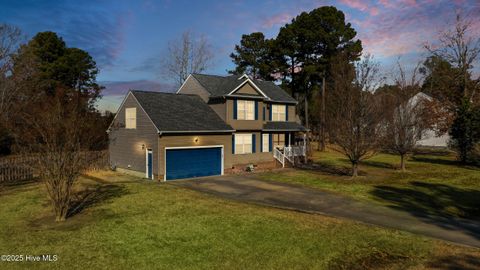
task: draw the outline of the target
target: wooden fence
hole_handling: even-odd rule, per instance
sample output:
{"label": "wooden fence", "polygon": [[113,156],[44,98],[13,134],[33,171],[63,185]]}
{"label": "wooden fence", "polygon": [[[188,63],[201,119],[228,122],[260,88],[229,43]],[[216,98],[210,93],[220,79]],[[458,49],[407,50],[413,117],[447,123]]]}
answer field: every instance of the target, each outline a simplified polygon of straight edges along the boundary
{"label": "wooden fence", "polygon": [[[0,158],[0,184],[5,183],[12,183],[31,180],[39,176],[39,172],[35,169],[39,156],[37,155],[33,155],[29,156],[9,156]],[[87,161],[88,165],[87,170],[101,170],[109,167],[108,151],[91,151],[82,153],[84,159]]]}

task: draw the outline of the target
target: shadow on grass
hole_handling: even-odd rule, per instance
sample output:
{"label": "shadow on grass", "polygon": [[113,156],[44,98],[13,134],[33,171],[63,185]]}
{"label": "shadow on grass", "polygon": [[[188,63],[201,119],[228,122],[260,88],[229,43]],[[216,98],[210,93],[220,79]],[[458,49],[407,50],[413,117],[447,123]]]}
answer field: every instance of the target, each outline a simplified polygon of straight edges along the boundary
{"label": "shadow on grass", "polygon": [[409,186],[403,187],[397,187],[381,185],[375,186],[371,193],[377,198],[388,203],[391,208],[407,212],[422,219],[423,221],[441,226],[448,229],[458,230],[462,230],[480,239],[480,224],[475,221],[479,221],[480,207],[480,191],[469,189],[462,189],[447,185],[429,183],[414,181]]}
{"label": "shadow on grass", "polygon": [[458,161],[454,160],[438,158],[434,158],[419,156],[414,156],[410,159],[412,159],[412,161],[419,162],[429,163],[441,165],[455,166],[459,166],[461,165]]}
{"label": "shadow on grass", "polygon": [[361,162],[361,164],[369,166],[374,167],[385,169],[396,169],[396,167],[390,163],[386,162],[376,161],[369,160],[365,160]]}
{"label": "shadow on grass", "polygon": [[80,213],[86,209],[100,204],[108,201],[114,198],[120,197],[128,193],[125,187],[120,185],[108,184],[98,185],[93,188],[89,187],[81,191],[74,194],[74,198],[71,203],[70,209],[67,216],[71,217]]}
{"label": "shadow on grass", "polygon": [[[300,164],[297,168],[304,170],[321,172],[324,173],[332,175],[348,176],[351,175],[351,168],[348,168],[344,166],[338,166],[324,163],[316,162],[311,162],[313,163],[304,164]],[[360,175],[363,172],[359,172]]]}
{"label": "shadow on grass", "polygon": [[480,258],[475,256],[469,255],[461,254],[459,255],[445,256],[437,258],[432,262],[428,264],[428,266],[437,269],[460,270],[460,269],[465,270],[469,270],[480,269]]}

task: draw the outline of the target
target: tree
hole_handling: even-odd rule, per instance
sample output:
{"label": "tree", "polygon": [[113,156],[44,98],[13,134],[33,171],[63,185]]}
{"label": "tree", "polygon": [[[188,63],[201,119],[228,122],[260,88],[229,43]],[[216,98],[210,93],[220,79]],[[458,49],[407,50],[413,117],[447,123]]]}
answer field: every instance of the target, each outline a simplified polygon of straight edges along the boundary
{"label": "tree", "polygon": [[230,56],[237,67],[229,72],[233,74],[246,74],[255,79],[271,80],[272,78],[273,69],[271,65],[271,52],[270,52],[273,41],[265,39],[264,33],[259,32],[255,32],[248,35],[242,35],[240,45],[235,45],[235,52],[231,53]]}
{"label": "tree", "polygon": [[78,176],[87,165],[84,151],[89,150],[101,141],[98,135],[96,121],[98,111],[93,107],[95,100],[99,97],[102,88],[95,82],[98,71],[95,61],[88,53],[76,48],[69,48],[62,39],[52,32],[41,32],[34,37],[26,44],[21,46],[13,58],[13,66],[10,78],[17,92],[14,97],[15,109],[6,123],[8,127],[12,132],[15,143],[20,153],[38,156],[37,162],[33,165],[40,173],[45,184],[54,209],[56,221],[64,221],[67,217],[71,201],[72,188]]}
{"label": "tree", "polygon": [[[449,89],[455,91],[452,93],[447,93],[453,101],[455,105],[460,106],[465,98],[473,102],[479,99],[477,95],[480,82],[480,77],[473,80],[471,79],[472,69],[478,63],[480,50],[480,37],[474,35],[474,30],[472,26],[472,21],[458,13],[454,25],[449,29],[442,31],[439,35],[438,45],[434,46],[426,43],[425,47],[437,61],[444,61],[452,66],[455,71],[448,73],[456,84],[455,88]],[[445,63],[439,63],[445,66]]]}
{"label": "tree", "polygon": [[407,74],[405,70],[399,62],[398,67],[394,88],[390,88],[388,92],[379,93],[384,104],[386,125],[385,132],[385,148],[392,151],[400,156],[400,169],[406,172],[406,158],[414,149],[422,134],[427,127],[428,122],[426,119],[427,114],[425,110],[428,97],[417,95],[420,91],[420,81],[418,77],[419,64],[415,67],[410,78]]}
{"label": "tree", "polygon": [[[341,52],[345,54],[347,59],[351,61],[356,60],[360,57],[362,50],[361,42],[356,38],[356,32],[350,24],[346,22],[344,13],[332,6],[325,6],[300,14],[289,23],[282,27],[275,39],[266,40],[261,32],[242,36],[241,44],[235,47],[235,52],[231,56],[236,66],[235,73],[246,72],[260,78],[268,80],[272,79],[279,80],[283,89],[290,93],[299,101],[298,110],[303,117],[304,124],[309,128],[311,118],[317,123],[322,123],[315,118],[325,119],[319,116],[327,110],[309,110],[308,105],[312,104],[326,107],[323,101],[327,100],[324,96],[315,93],[321,89],[322,79],[326,79],[327,83],[331,83],[330,68],[334,56]],[[319,102],[312,102],[308,101],[314,95],[319,98]],[[325,128],[324,124],[318,128]]]}
{"label": "tree", "polygon": [[475,147],[480,141],[480,107],[474,107],[468,99],[465,99],[456,113],[456,117],[451,127],[449,134],[451,137],[450,145],[457,151],[459,160],[464,164],[472,161],[472,154]]}
{"label": "tree", "polygon": [[6,24],[0,24],[0,155],[11,154],[12,137],[4,123],[8,120],[10,112],[14,105],[13,101],[16,93],[15,89],[10,78],[12,70],[12,55],[22,41],[22,35],[20,29],[14,26]]}
{"label": "tree", "polygon": [[203,36],[196,37],[191,32],[185,31],[179,39],[173,40],[169,42],[166,53],[162,61],[161,74],[168,79],[173,79],[179,88],[191,73],[201,73],[211,66],[213,58],[213,53],[210,45],[207,39]]}
{"label": "tree", "polygon": [[12,99],[15,94],[15,90],[12,86],[11,81],[9,78],[11,74],[12,70],[12,56],[14,52],[17,48],[21,42],[22,36],[20,29],[14,26],[6,24],[0,24],[0,114],[6,119],[8,111],[12,104]]}
{"label": "tree", "polygon": [[68,216],[72,200],[73,191],[72,189],[80,173],[84,171],[92,160],[88,160],[85,156],[85,152],[98,141],[93,112],[82,109],[76,104],[87,104],[89,100],[75,100],[87,98],[81,96],[69,97],[71,90],[58,87],[55,91],[54,96],[44,97],[40,99],[32,99],[25,105],[26,110],[22,110],[15,118],[23,123],[14,128],[16,141],[23,153],[37,156],[36,161],[32,166],[39,172],[44,182],[53,207],[56,222],[65,221]]}
{"label": "tree", "polygon": [[355,63],[348,63],[346,55],[339,55],[339,59],[332,64],[333,88],[330,98],[331,105],[328,120],[330,121],[329,130],[332,142],[339,146],[334,149],[347,156],[352,165],[352,177],[358,176],[358,166],[360,161],[368,158],[374,155],[381,145],[380,138],[384,131],[384,125],[382,125],[382,111],[379,101],[373,93],[380,82],[379,73],[379,66],[369,55],[365,56],[363,60]]}
{"label": "tree", "polygon": [[[283,62],[283,71],[284,83],[291,92],[296,94],[298,100],[303,99],[303,106],[299,110],[304,112],[304,118],[307,128],[310,116],[308,110],[308,100],[313,93],[320,90],[324,77],[328,83],[332,83],[331,67],[335,56],[341,53],[344,57],[345,61],[351,61],[358,60],[362,51],[362,46],[360,41],[356,38],[356,32],[353,28],[350,23],[345,22],[345,16],[343,12],[331,6],[325,6],[313,10],[309,12],[304,12],[292,20],[292,22],[281,28],[276,40],[276,47],[280,50]],[[325,99],[326,91],[322,91],[323,94],[316,95],[320,100],[319,105],[326,108]],[[321,114],[327,111],[325,109],[315,110],[319,114],[312,117],[322,119],[326,118]],[[320,125],[319,130],[323,130],[326,127],[324,121],[317,121]],[[324,136],[326,132],[321,132]]]}

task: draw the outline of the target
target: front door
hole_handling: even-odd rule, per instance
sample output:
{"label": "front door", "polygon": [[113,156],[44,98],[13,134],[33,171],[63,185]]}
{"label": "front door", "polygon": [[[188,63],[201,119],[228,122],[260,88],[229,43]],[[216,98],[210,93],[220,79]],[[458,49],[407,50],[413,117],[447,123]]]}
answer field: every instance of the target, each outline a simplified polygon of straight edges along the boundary
{"label": "front door", "polygon": [[148,149],[147,151],[146,166],[146,177],[149,179],[153,179],[153,154],[151,149]]}

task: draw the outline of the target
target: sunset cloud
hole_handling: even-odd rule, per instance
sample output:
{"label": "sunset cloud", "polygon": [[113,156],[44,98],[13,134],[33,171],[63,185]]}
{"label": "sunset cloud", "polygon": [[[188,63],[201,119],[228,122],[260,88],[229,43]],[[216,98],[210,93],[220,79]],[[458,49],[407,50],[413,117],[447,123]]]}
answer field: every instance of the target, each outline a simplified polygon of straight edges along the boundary
{"label": "sunset cloud", "polygon": [[294,15],[287,13],[281,13],[265,19],[262,24],[262,27],[265,28],[270,28],[274,26],[282,26],[290,22]]}
{"label": "sunset cloud", "polygon": [[379,11],[377,7],[372,6],[368,4],[367,5],[367,1],[357,0],[340,0],[341,3],[351,8],[359,10],[363,12],[366,12],[373,16],[374,16],[378,15]]}

